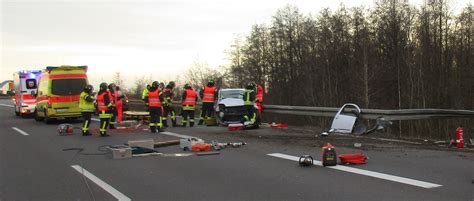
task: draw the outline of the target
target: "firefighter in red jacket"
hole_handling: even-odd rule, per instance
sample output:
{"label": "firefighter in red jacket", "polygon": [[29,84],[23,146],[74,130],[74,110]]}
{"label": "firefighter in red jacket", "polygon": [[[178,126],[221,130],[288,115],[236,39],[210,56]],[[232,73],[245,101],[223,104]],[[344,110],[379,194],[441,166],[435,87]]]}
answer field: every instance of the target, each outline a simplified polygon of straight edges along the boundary
{"label": "firefighter in red jacket", "polygon": [[262,111],[262,106],[264,93],[263,88],[259,83],[257,86],[256,101],[256,103],[258,108],[258,112],[261,113]]}
{"label": "firefighter in red jacket", "polygon": [[110,109],[111,116],[109,124],[109,129],[116,129],[116,124],[117,115],[116,105],[118,96],[117,98],[116,94],[117,96],[116,92],[115,94],[116,86],[114,83],[110,83],[108,86],[109,95],[113,98],[111,100],[113,105]]}
{"label": "firefighter in red jacket", "polygon": [[200,94],[200,95],[202,102],[201,114],[200,119],[198,125],[202,125],[205,119],[212,118],[213,116],[214,107],[214,103],[217,97],[217,90],[215,86],[214,87],[215,84],[213,80],[209,80],[207,84],[203,89]]}
{"label": "firefighter in red jacket", "polygon": [[182,116],[183,118],[182,123],[182,127],[186,127],[187,122],[189,116],[189,123],[190,127],[194,126],[195,111],[195,107],[197,100],[197,95],[196,93],[189,84],[184,85],[185,90],[182,96]]}
{"label": "firefighter in red jacket", "polygon": [[107,127],[109,126],[109,122],[111,117],[111,110],[109,109],[113,107],[113,103],[112,98],[109,91],[107,89],[108,87],[106,83],[101,83],[99,89],[100,89],[97,95],[96,99],[98,107],[97,107],[99,115],[100,121],[100,127],[99,132],[102,137],[108,136],[107,133]]}
{"label": "firefighter in red jacket", "polygon": [[163,96],[160,90],[159,89],[159,83],[156,81],[154,81],[148,92],[148,96],[146,97],[145,98],[145,102],[148,103],[149,108],[150,122],[149,127],[150,125],[150,131],[153,133],[160,132],[164,131],[162,129],[162,108]]}

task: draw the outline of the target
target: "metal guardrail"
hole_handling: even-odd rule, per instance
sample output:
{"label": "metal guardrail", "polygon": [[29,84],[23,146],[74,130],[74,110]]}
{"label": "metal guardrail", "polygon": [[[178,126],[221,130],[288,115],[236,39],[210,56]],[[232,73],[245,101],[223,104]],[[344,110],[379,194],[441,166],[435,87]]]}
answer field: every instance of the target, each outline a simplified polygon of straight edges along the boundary
{"label": "metal guardrail", "polygon": [[[361,111],[360,118],[365,119],[376,119],[382,116],[387,120],[416,120],[421,119],[444,118],[474,118],[474,110],[461,110],[439,109],[409,109],[393,110],[371,109],[362,109]],[[334,117],[340,108],[328,107],[318,107],[296,106],[274,105],[263,105],[263,109],[264,113],[284,114],[291,115],[309,116],[320,117]],[[130,103],[133,104],[143,104],[143,101],[139,100],[131,100]],[[173,101],[174,107],[181,107],[180,102],[178,101]],[[196,105],[200,106],[202,104],[200,102]]]}
{"label": "metal guardrail", "polygon": [[[474,110],[460,110],[438,109],[410,109],[392,110],[370,109],[362,109],[361,111],[360,118],[365,119],[376,119],[382,116],[387,120],[415,120],[420,119],[443,118],[450,118],[457,117],[470,118],[474,118]],[[315,116],[322,117],[334,117],[340,108],[322,107],[289,106],[275,105],[264,105],[263,107],[265,112],[268,113],[286,114],[293,115]]]}

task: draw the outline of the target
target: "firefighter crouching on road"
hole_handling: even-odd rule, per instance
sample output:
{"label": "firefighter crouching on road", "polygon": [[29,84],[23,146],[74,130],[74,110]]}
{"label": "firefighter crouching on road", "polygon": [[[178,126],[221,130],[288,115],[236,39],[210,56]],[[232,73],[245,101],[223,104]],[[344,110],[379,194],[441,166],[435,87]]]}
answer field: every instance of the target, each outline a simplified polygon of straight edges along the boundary
{"label": "firefighter crouching on road", "polygon": [[164,127],[168,127],[168,122],[167,124],[168,116],[172,117],[171,118],[171,120],[173,127],[176,127],[176,114],[172,106],[172,102],[174,94],[172,91],[174,86],[170,83],[165,88],[163,92],[164,101],[163,104],[164,113],[163,116],[163,125]]}
{"label": "firefighter crouching on road", "polygon": [[246,111],[246,115],[244,116],[243,123],[244,124],[246,128],[258,128],[257,115],[257,111],[255,107],[256,94],[255,90],[256,86],[256,84],[252,82],[251,82],[246,85],[245,90],[243,96],[244,103],[244,107]]}
{"label": "firefighter crouching on road", "polygon": [[189,84],[184,85],[185,90],[182,96],[182,118],[183,116],[182,123],[182,127],[186,127],[187,122],[189,116],[189,123],[190,127],[194,126],[195,111],[195,107],[197,100],[197,95],[196,93]]}
{"label": "firefighter crouching on road", "polygon": [[150,122],[150,131],[153,133],[160,132],[164,131],[162,129],[162,108],[163,96],[160,90],[159,89],[159,83],[156,81],[154,81],[148,93],[147,97],[145,97],[145,102],[148,103],[149,108]]}
{"label": "firefighter crouching on road", "polygon": [[98,110],[100,121],[100,127],[99,132],[102,137],[108,136],[106,132],[107,132],[107,128],[111,117],[110,108],[113,107],[112,97],[111,96],[107,89],[108,87],[106,83],[101,83],[100,86],[100,90],[96,98],[98,106]]}
{"label": "firefighter crouching on road", "polygon": [[217,96],[215,84],[213,80],[209,80],[207,84],[201,92],[200,96],[202,101],[201,115],[200,118],[198,125],[202,125],[205,119],[211,118],[213,117],[214,105],[214,100],[215,102]]}
{"label": "firefighter crouching on road", "polygon": [[91,121],[91,117],[94,112],[95,108],[94,103],[95,99],[93,94],[92,96],[93,89],[93,85],[87,85],[83,90],[80,95],[79,106],[83,120],[82,132],[83,136],[87,136],[92,134],[89,131],[90,123]]}
{"label": "firefighter crouching on road", "polygon": [[116,129],[116,124],[117,112],[116,107],[117,97],[115,92],[116,86],[114,83],[108,84],[109,94],[112,98],[111,101],[113,106],[109,108],[111,115],[112,115],[109,124],[109,129]]}

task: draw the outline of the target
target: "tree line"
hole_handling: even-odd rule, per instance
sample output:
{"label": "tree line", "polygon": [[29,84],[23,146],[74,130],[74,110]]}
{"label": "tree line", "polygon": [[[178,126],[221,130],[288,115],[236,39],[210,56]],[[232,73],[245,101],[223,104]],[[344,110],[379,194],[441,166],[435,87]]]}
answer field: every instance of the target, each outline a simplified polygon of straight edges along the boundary
{"label": "tree line", "polygon": [[[392,0],[376,1],[376,6],[370,9],[361,7],[349,8],[342,6],[335,11],[324,9],[315,15],[304,15],[295,7],[289,5],[276,11],[270,24],[257,24],[252,26],[249,34],[244,38],[237,38],[228,50],[230,65],[225,79],[230,86],[244,86],[247,81],[254,81],[263,85],[266,90],[265,104],[337,107],[349,102],[355,103],[364,108],[398,109],[423,108],[474,109],[473,28],[473,8],[471,4],[465,5],[459,13],[454,14],[449,2],[441,0],[426,2],[418,8],[403,1]],[[395,129],[402,137],[425,137],[420,132],[429,131],[436,127],[436,132],[427,137],[442,138],[455,129],[454,124],[462,122],[467,126],[473,125],[472,120],[461,119],[456,121],[449,120],[434,120],[403,123],[398,121]]]}

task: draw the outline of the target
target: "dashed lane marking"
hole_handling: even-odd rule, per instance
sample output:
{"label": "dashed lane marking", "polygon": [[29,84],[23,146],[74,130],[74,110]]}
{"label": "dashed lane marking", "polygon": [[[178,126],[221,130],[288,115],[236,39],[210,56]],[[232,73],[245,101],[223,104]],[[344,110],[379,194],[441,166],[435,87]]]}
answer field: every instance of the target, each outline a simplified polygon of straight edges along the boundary
{"label": "dashed lane marking", "polygon": [[28,136],[29,134],[22,130],[16,127],[12,127],[12,129],[23,135]]}
{"label": "dashed lane marking", "polygon": [[[391,175],[377,172],[371,171],[355,168],[339,165],[335,166],[325,166],[328,168],[358,174],[376,178],[387,180],[419,187],[426,188],[428,189],[431,188],[441,187],[442,185],[426,182],[407,178]],[[267,155],[279,158],[295,161],[299,161],[299,157],[278,153],[273,153],[271,154],[267,154]],[[318,166],[322,166],[322,163],[320,161],[314,160],[314,165]]]}
{"label": "dashed lane marking", "polygon": [[120,201],[131,201],[131,199],[114,188],[108,184],[85,169],[78,165],[71,165],[71,167],[92,181],[100,187],[109,193]]}
{"label": "dashed lane marking", "polygon": [[11,107],[13,108],[14,106],[13,105],[1,104],[0,105],[0,106]]}

